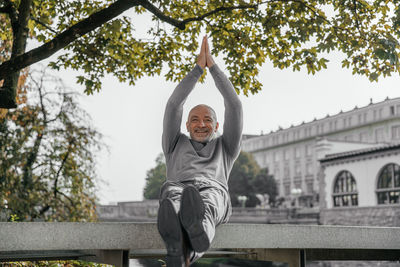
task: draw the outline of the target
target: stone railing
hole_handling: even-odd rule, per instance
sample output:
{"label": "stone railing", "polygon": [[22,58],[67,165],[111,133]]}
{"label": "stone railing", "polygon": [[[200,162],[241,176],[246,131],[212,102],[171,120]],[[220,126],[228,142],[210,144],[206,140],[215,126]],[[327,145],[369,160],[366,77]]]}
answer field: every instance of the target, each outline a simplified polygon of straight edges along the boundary
{"label": "stone railing", "polygon": [[[229,223],[270,223],[274,224],[278,223],[293,224],[319,224],[319,209],[306,209],[308,208],[298,209],[293,208],[289,209],[277,209],[273,208],[269,209],[249,208],[234,208]],[[116,205],[99,205],[97,209],[99,220],[105,222],[122,222],[126,221],[137,222],[155,222],[157,217],[158,204],[158,200],[145,200],[147,201],[133,202],[120,202]]]}
{"label": "stone railing", "polygon": [[121,222],[125,221],[146,222],[155,222],[156,220],[159,204],[158,200],[148,200],[144,201],[120,202],[116,205],[101,205],[97,206],[97,210],[98,216],[100,221],[117,221]]}
{"label": "stone railing", "polygon": [[229,221],[231,223],[257,223],[261,224],[265,223],[272,224],[319,224],[319,210],[317,209],[301,208],[303,209],[289,208],[282,209],[274,208],[269,209],[247,208],[233,208],[232,216]]}

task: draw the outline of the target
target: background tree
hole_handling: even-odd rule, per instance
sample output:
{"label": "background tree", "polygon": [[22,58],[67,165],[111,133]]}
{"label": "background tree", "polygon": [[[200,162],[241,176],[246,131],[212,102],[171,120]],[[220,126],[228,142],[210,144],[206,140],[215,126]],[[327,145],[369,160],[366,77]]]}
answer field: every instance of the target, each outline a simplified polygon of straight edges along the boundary
{"label": "background tree", "polygon": [[273,206],[274,206],[278,192],[278,190],[276,182],[273,176],[269,172],[268,168],[264,168],[260,170],[260,171],[250,182],[252,187],[255,194],[268,194],[269,198],[269,203]]}
{"label": "background tree", "polygon": [[238,196],[245,196],[248,198],[246,202],[246,207],[254,207],[258,203],[258,199],[255,197],[255,193],[253,188],[251,182],[256,176],[260,172],[260,168],[253,156],[249,153],[241,151],[239,156],[235,162],[231,171],[228,183],[229,190],[231,201],[233,206],[242,206],[238,199]]}
{"label": "background tree", "polygon": [[[237,91],[242,90],[244,94],[255,93],[262,88],[256,77],[260,67],[267,60],[272,62],[275,67],[299,70],[304,66],[310,74],[326,67],[326,54],[336,50],[344,54],[341,66],[352,69],[353,74],[365,75],[371,80],[377,80],[380,75],[386,76],[399,71],[400,6],[398,0],[385,1],[379,0],[364,1],[356,0],[252,0],[212,1],[153,0],[56,1],[50,0],[1,0],[0,5],[1,20],[0,41],[12,44],[12,49],[0,66],[0,80],[4,79],[4,84],[0,93],[0,107],[14,107],[16,82],[20,70],[52,55],[59,50],[65,50],[49,65],[56,69],[65,68],[79,69],[84,71],[76,80],[86,86],[86,93],[101,89],[101,78],[109,72],[122,81],[127,81],[132,85],[144,75],[160,74],[163,67],[167,69],[165,76],[167,80],[180,80],[192,67],[198,46],[199,34],[204,31],[210,34],[213,43],[212,54],[217,55],[222,54],[225,65],[230,73],[231,79]],[[153,24],[147,27],[147,35],[140,39],[135,33],[135,18],[142,13],[151,14]],[[39,42],[39,47],[25,52],[27,38],[32,38]],[[120,14],[130,9],[130,13]]]}
{"label": "background tree", "polygon": [[[246,196],[248,199],[246,203],[246,207],[255,207],[259,202],[259,201],[255,194],[267,194],[271,197],[269,202],[273,204],[278,193],[276,183],[273,176],[269,174],[268,169],[260,169],[252,154],[242,151],[235,162],[230,175],[228,183],[231,200],[233,206],[241,206],[238,200],[238,196]],[[158,199],[161,187],[166,179],[166,166],[163,154],[159,154],[156,160],[156,166],[153,168],[147,171],[146,182],[143,193],[145,199]]]}
{"label": "background tree", "polygon": [[145,199],[159,199],[160,190],[162,185],[166,180],[166,165],[164,156],[161,152],[156,159],[156,166],[153,168],[147,171],[146,178],[146,183],[143,191],[143,195]]}
{"label": "background tree", "polygon": [[7,112],[0,120],[0,203],[6,204],[10,214],[21,221],[45,220],[50,221],[90,221],[95,220],[95,205],[96,199],[95,192],[95,182],[97,178],[95,165],[96,161],[95,154],[102,148],[101,134],[92,127],[87,113],[78,106],[75,93],[69,92],[58,78],[49,75],[44,71],[30,73],[26,88],[28,92],[28,101],[17,109]]}

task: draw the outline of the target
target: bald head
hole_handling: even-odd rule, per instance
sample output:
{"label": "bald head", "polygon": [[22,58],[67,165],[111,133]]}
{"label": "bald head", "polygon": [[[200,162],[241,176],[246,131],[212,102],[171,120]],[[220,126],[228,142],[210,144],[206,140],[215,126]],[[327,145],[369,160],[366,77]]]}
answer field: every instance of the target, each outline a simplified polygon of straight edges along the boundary
{"label": "bald head", "polygon": [[214,121],[217,122],[217,118],[216,113],[213,108],[205,104],[201,104],[194,106],[190,111],[188,117],[188,121],[190,118],[190,116],[192,112],[198,110],[207,109],[210,114],[211,114]]}
{"label": "bald head", "polygon": [[219,124],[218,124],[215,111],[209,106],[204,104],[200,104],[192,108],[188,115],[188,119],[186,123],[187,129],[190,134],[190,137],[194,140],[198,142],[206,143],[213,139],[213,137],[218,128]]}

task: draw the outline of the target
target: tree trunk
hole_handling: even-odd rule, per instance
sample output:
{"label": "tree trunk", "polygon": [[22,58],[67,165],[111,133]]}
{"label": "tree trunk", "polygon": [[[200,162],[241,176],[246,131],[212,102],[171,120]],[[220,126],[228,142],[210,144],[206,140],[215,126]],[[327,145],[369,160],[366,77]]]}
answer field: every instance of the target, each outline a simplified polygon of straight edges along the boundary
{"label": "tree trunk", "polygon": [[[22,0],[19,6],[18,11],[18,19],[17,23],[13,27],[13,42],[11,58],[12,59],[19,55],[21,55],[25,52],[26,44],[28,36],[28,27],[27,27],[30,16],[30,11],[33,0]],[[4,79],[4,83],[2,88],[0,91],[0,107],[5,108],[17,108],[16,97],[16,91],[18,84],[18,80],[20,73],[20,69],[11,73]]]}

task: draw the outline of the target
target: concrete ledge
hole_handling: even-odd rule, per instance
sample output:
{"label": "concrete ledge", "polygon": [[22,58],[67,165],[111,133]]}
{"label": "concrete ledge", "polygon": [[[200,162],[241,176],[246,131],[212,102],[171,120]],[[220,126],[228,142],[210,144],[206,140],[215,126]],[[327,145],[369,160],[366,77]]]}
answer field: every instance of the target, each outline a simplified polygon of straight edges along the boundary
{"label": "concrete ledge", "polygon": [[[400,228],[390,227],[322,226],[308,225],[228,224],[217,228],[216,237],[211,247],[214,251],[209,252],[208,256],[222,256],[288,262],[291,267],[304,266],[306,258],[312,260],[391,260],[396,261],[400,260]],[[37,222],[33,223],[0,223],[0,261],[30,259],[81,259],[123,266],[129,266],[128,258],[153,257],[159,257],[165,254],[164,245],[158,233],[156,224],[152,223],[50,223]]]}
{"label": "concrete ledge", "polygon": [[[97,250],[118,249],[127,250],[150,249],[163,249],[164,246],[154,223],[52,223],[37,222],[33,223],[0,223],[0,240],[7,240],[7,242],[0,242],[0,251],[37,250]],[[302,249],[311,248],[350,249],[354,248],[363,249],[400,249],[400,228],[392,227],[365,227],[300,225],[236,224],[228,224],[217,227],[217,232],[212,247],[217,249],[226,248],[291,248]]]}
{"label": "concrete ledge", "polygon": [[313,248],[340,249],[349,249],[353,248],[364,249],[400,249],[400,228],[394,227],[366,227],[344,226],[327,226],[305,225],[283,225],[279,224],[269,225],[263,224],[259,225],[253,224],[227,224],[218,229],[213,247],[218,248],[233,248],[237,247],[246,248],[298,248],[302,249]]}

